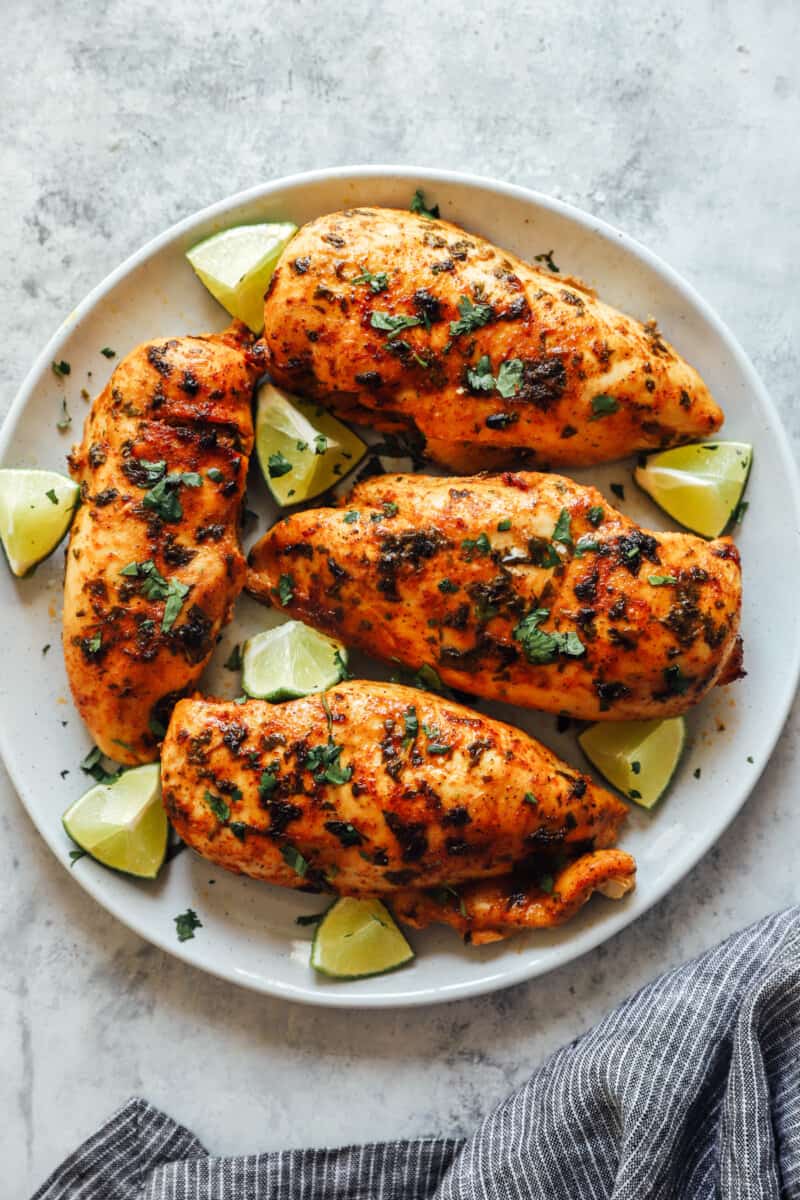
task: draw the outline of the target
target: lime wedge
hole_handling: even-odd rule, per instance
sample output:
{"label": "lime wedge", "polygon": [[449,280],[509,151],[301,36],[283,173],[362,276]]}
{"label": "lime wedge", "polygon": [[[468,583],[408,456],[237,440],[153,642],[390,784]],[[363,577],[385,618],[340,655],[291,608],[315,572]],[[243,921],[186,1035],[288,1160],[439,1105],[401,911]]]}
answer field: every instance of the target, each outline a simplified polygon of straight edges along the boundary
{"label": "lime wedge", "polygon": [[346,897],[337,900],[327,912],[318,926],[311,949],[311,964],[317,971],[335,978],[360,978],[384,973],[397,969],[414,958],[414,953],[385,906],[378,899],[358,899]]}
{"label": "lime wedge", "polygon": [[161,801],[160,768],[158,763],[151,763],[125,771],[113,783],[95,785],[68,808],[63,817],[64,828],[74,842],[98,861],[111,868],[144,878],[155,878],[164,860],[167,845],[168,823]]}
{"label": "lime wedge", "polygon": [[264,326],[264,296],[276,265],[285,247],[294,235],[298,227],[290,223],[240,225],[225,230],[202,241],[188,251],[186,257],[199,277],[211,293],[231,315],[244,321],[254,333],[260,333]]}
{"label": "lime wedge", "polygon": [[0,537],[10,566],[15,576],[23,577],[55,550],[70,526],[79,497],[79,487],[71,480],[55,472],[33,469],[1,469],[0,474]]}
{"label": "lime wedge", "polygon": [[366,450],[365,444],[342,423],[315,404],[290,395],[267,382],[259,388],[256,422],[256,446],[259,462],[266,481],[276,501],[283,506],[299,503],[318,495],[340,480],[360,462]]}
{"label": "lime wedge", "polygon": [[733,442],[710,442],[679,447],[648,456],[643,466],[636,467],[635,481],[663,510],[688,529],[710,538],[719,536],[734,515],[746,486],[752,460],[752,445]]}
{"label": "lime wedge", "polygon": [[589,760],[608,781],[628,798],[645,808],[652,808],[667,789],[682,755],[686,735],[684,718],[678,717],[662,720],[643,721],[601,722],[590,726],[578,738],[581,747]]}
{"label": "lime wedge", "polygon": [[298,621],[289,621],[283,624],[254,636],[244,644],[242,656],[242,688],[250,697],[278,702],[324,691],[342,680],[346,675],[347,652],[343,645]]}

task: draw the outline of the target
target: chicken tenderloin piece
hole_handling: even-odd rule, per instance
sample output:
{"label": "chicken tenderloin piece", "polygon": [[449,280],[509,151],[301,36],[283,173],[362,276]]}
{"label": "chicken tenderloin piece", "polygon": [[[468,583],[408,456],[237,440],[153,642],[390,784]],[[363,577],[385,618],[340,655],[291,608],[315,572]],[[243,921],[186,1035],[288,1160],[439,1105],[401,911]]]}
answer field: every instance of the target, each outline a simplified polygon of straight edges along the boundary
{"label": "chicken tenderloin piece", "polygon": [[593,721],[662,718],[686,712],[716,685],[740,675],[741,576],[738,552],[728,537],[708,542],[691,534],[645,531],[614,509],[597,490],[554,475],[519,472],[463,478],[385,475],[358,483],[341,507],[305,510],[283,518],[251,549],[247,588],[257,597],[346,642],[388,662],[435,669],[446,684],[466,693]]}
{"label": "chicken tenderloin piece", "polygon": [[254,383],[263,370],[263,357],[253,349],[253,336],[237,322],[225,332],[205,337],[183,337],[144,343],[121,360],[87,418],[83,440],[69,456],[71,474],[80,483],[82,500],[73,523],[66,556],[62,647],[75,704],[101,751],[128,765],[154,760],[175,699],[199,678],[242,587],[246,569],[239,538],[240,515],[253,436],[251,402]]}
{"label": "chicken tenderloin piece", "polygon": [[582,283],[533,266],[450,223],[392,209],[367,207],[326,215],[304,225],[283,253],[266,295],[264,338],[273,382],[328,406],[342,418],[393,432],[404,430],[424,443],[426,456],[459,473],[517,465],[523,452],[531,465],[554,467],[588,465],[704,438],[719,429],[724,417],[698,373],[663,339],[653,321],[644,324],[603,303]]}
{"label": "chicken tenderloin piece", "polygon": [[393,896],[391,902],[395,917],[419,930],[433,923],[448,924],[462,933],[466,940],[475,945],[501,940],[517,930],[550,927],[562,924],[573,917],[596,891],[610,899],[621,899],[635,887],[636,865],[631,855],[617,847],[588,852],[556,870],[555,875],[541,874],[532,878],[530,870],[502,877],[480,880],[461,887],[458,892],[442,888],[430,892],[408,891]]}
{"label": "chicken tenderloin piece", "polygon": [[[162,794],[168,816],[181,838],[202,856],[227,869],[285,887],[331,891],[338,895],[379,896],[391,903],[399,892],[407,919],[421,925],[437,918],[451,924],[447,907],[438,917],[434,898],[445,888],[450,899],[479,880],[499,880],[490,900],[469,900],[457,928],[468,934],[473,906],[476,932],[555,923],[569,915],[604,882],[592,859],[614,845],[626,813],[626,805],[522,732],[430,693],[390,684],[350,680],[324,693],[279,705],[186,699],[176,705],[162,749]],[[571,885],[560,900],[547,892],[551,879],[573,866],[579,875],[596,871],[596,882]],[[502,921],[497,898],[512,876],[518,892],[525,879],[525,904],[509,901],[509,920]],[[632,882],[635,867],[628,855],[614,861],[615,876]]]}

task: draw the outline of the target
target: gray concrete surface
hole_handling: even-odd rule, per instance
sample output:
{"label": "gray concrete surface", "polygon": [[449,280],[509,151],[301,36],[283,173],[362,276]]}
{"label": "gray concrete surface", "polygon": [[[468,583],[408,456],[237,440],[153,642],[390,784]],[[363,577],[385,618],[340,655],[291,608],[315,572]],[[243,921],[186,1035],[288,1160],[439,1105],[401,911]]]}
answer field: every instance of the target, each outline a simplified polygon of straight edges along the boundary
{"label": "gray concrete surface", "polygon": [[[771,389],[794,439],[800,438],[797,400],[799,295],[794,278],[800,256],[797,53],[800,13],[794,0],[662,0],[645,5],[596,0],[368,3],[364,0],[200,5],[184,0],[5,1],[0,55],[2,327],[0,404],[5,412],[35,351],[85,292],[140,243],[184,215],[236,189],[288,172],[334,164],[393,161],[474,170],[538,188],[592,210],[646,242],[697,285],[738,334]],[[101,910],[54,864],[4,777],[0,782],[0,1112],[3,1195],[26,1196],[67,1151],[130,1093],[141,1093],[193,1127],[215,1152],[229,1152],[438,1132],[465,1133],[551,1049],[576,1035],[647,978],[767,911],[797,899],[794,847],[800,834],[794,776],[795,714],[753,800],[707,859],[647,917],[598,951],[547,978],[489,998],[423,1011],[350,1015],[304,1009],[248,994],[191,970],[139,940]]]}

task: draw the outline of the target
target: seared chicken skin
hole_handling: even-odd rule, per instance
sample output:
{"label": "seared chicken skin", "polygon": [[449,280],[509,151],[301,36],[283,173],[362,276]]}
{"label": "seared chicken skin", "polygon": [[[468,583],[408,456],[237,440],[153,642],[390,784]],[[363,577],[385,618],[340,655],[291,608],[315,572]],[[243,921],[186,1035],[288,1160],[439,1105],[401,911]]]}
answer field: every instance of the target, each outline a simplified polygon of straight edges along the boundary
{"label": "seared chicken skin", "polygon": [[[225,868],[286,887],[330,891],[340,895],[398,897],[400,915],[419,925],[438,918],[470,934],[474,920],[476,940],[489,940],[521,926],[553,924],[570,915],[596,889],[621,894],[632,886],[636,866],[630,856],[612,849],[626,812],[625,805],[520,731],[428,693],[396,685],[352,681],[318,695],[283,704],[182,700],[176,705],[162,750],[162,789],[165,808],[177,832],[196,852]],[[574,868],[577,880],[559,897],[552,880]],[[480,882],[492,884],[482,903]],[[458,890],[466,883],[465,900],[462,906]]]}
{"label": "seared chicken skin", "polygon": [[467,478],[385,475],[357,484],[342,507],[301,511],[281,519],[251,550],[248,589],[264,602],[281,605],[292,615],[378,657],[416,669],[433,666],[445,683],[468,693],[587,720],[650,719],[678,715],[700,700],[714,685],[739,675],[740,564],[736,548],[727,537],[709,542],[690,534],[645,532],[611,506],[597,490],[554,475],[518,472]]}
{"label": "seared chicken skin", "polygon": [[283,254],[266,297],[264,335],[271,377],[280,385],[330,406],[342,417],[381,429],[421,434],[427,456],[456,471],[468,472],[518,463],[522,450],[531,464],[555,466],[594,464],[644,450],[697,440],[718,430],[724,417],[700,377],[661,336],[653,322],[643,324],[600,301],[586,285],[533,266],[450,223],[390,209],[362,208],[323,216],[302,227]]}
{"label": "seared chicken skin", "polygon": [[70,456],[71,473],[81,485],[82,502],[73,524],[66,559],[62,645],[75,704],[100,749],[119,762],[133,764],[155,759],[172,704],[201,674],[244,582],[245,570],[238,529],[253,432],[251,412],[252,389],[264,366],[245,327],[237,324],[221,335],[169,339],[141,345],[120,362],[87,418],[83,441]]}

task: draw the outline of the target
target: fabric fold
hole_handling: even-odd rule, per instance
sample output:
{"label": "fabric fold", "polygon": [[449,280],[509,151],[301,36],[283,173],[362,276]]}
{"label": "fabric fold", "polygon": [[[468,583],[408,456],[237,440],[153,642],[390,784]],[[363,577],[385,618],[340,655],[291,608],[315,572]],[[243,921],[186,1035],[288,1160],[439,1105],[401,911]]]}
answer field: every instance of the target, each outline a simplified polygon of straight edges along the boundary
{"label": "fabric fold", "polygon": [[326,1150],[289,1151],[228,1158],[211,1157],[190,1132],[139,1098],[131,1100],[63,1163],[32,1200],[297,1200],[545,1200],[717,1200],[775,1200],[800,1196],[800,908],[794,907],[751,926],[700,957],[643,987],[581,1038],[552,1055],[515,1094],[495,1109],[467,1141],[443,1138]]}

